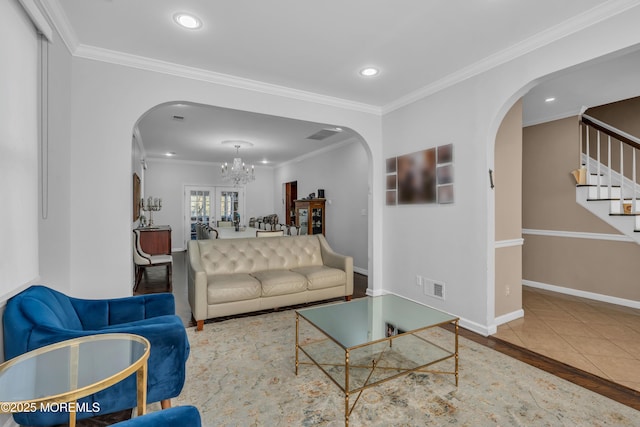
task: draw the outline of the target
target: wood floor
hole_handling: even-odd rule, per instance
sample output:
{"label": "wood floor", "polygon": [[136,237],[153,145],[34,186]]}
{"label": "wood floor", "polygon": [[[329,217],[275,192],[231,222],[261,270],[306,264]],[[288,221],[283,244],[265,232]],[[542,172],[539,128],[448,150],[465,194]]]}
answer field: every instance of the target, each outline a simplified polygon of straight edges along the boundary
{"label": "wood floor", "polygon": [[[521,342],[517,345],[496,336],[484,337],[464,329],[460,327],[460,335],[464,337],[571,382],[640,411],[640,392],[617,382],[611,380],[571,365],[569,361],[562,362],[542,354],[534,349],[529,349]],[[174,258],[173,279],[173,291],[176,301],[176,312],[183,320],[185,327],[195,326],[191,314],[187,298],[187,283],[186,257],[185,252],[172,254]],[[161,292],[167,291],[166,285],[165,268],[159,267],[150,269],[148,274],[143,279],[138,290],[138,294]],[[354,273],[354,298],[366,297],[367,281],[367,276]],[[523,301],[525,308],[527,303]],[[214,319],[219,321],[224,319]]]}

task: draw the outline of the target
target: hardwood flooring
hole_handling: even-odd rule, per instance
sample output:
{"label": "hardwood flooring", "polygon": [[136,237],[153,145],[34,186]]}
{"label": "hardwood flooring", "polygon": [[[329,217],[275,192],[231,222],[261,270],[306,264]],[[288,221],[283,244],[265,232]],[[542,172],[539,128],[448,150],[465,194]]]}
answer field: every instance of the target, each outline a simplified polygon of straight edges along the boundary
{"label": "hardwood flooring", "polygon": [[[485,337],[467,330],[460,328],[460,335],[490,348],[545,371],[640,411],[640,392],[620,383],[584,370],[577,366],[571,365],[570,361],[560,361],[527,347],[523,342],[515,344],[499,337],[501,335]],[[195,325],[192,318],[187,298],[187,281],[186,256],[183,252],[173,254],[174,258],[173,279],[173,291],[176,301],[176,312],[183,320],[186,327]],[[138,290],[138,294],[161,292],[167,291],[166,285],[165,268],[159,267],[150,269],[148,273],[143,279]],[[366,296],[367,284],[367,276],[354,273],[354,298],[360,298]],[[522,304],[526,307],[527,303],[524,299]],[[554,295],[546,295],[548,299]],[[219,321],[224,319],[214,319]]]}

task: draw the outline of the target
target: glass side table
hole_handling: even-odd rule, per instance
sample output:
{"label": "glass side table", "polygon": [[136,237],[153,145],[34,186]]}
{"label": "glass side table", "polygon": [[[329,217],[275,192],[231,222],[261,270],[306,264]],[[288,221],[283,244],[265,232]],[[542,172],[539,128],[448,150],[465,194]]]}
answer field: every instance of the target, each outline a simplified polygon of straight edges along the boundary
{"label": "glass side table", "polygon": [[[1,364],[0,369],[0,413],[31,412],[38,410],[64,411],[69,413],[69,425],[73,427],[76,423],[77,400],[109,387],[125,379],[135,372],[137,380],[137,415],[144,415],[146,411],[147,373],[147,362],[150,350],[150,342],[139,335],[120,333],[87,336],[68,340],[46,346],[23,354]],[[100,408],[82,408],[89,411]]]}

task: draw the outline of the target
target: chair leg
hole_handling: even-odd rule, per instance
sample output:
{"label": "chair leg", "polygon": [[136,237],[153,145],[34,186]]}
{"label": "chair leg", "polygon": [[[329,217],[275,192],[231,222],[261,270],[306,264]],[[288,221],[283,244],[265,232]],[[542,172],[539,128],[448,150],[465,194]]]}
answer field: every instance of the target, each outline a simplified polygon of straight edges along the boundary
{"label": "chair leg", "polygon": [[135,282],[133,290],[133,294],[134,293],[136,292],[138,288],[142,278],[143,268],[142,266],[136,265],[135,268]]}
{"label": "chair leg", "polygon": [[171,399],[166,399],[159,402],[161,403],[161,407],[162,409],[166,409],[171,408]]}

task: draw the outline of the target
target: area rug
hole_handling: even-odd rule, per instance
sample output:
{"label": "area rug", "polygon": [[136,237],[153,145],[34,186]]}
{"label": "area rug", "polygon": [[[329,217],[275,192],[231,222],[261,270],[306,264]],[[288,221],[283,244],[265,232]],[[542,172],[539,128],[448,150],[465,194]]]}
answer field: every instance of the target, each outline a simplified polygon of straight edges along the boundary
{"label": "area rug", "polygon": [[[412,373],[365,390],[350,417],[350,426],[637,426],[640,422],[640,412],[468,340],[460,336],[460,375],[458,388],[452,375]],[[344,395],[315,365],[301,365],[299,375],[295,376],[295,311],[288,310],[206,324],[202,332],[187,329],[192,351],[187,366],[187,381],[183,391],[173,405],[191,404],[199,408],[204,426],[344,426]],[[452,333],[436,327],[430,335],[434,341],[451,342]]]}

